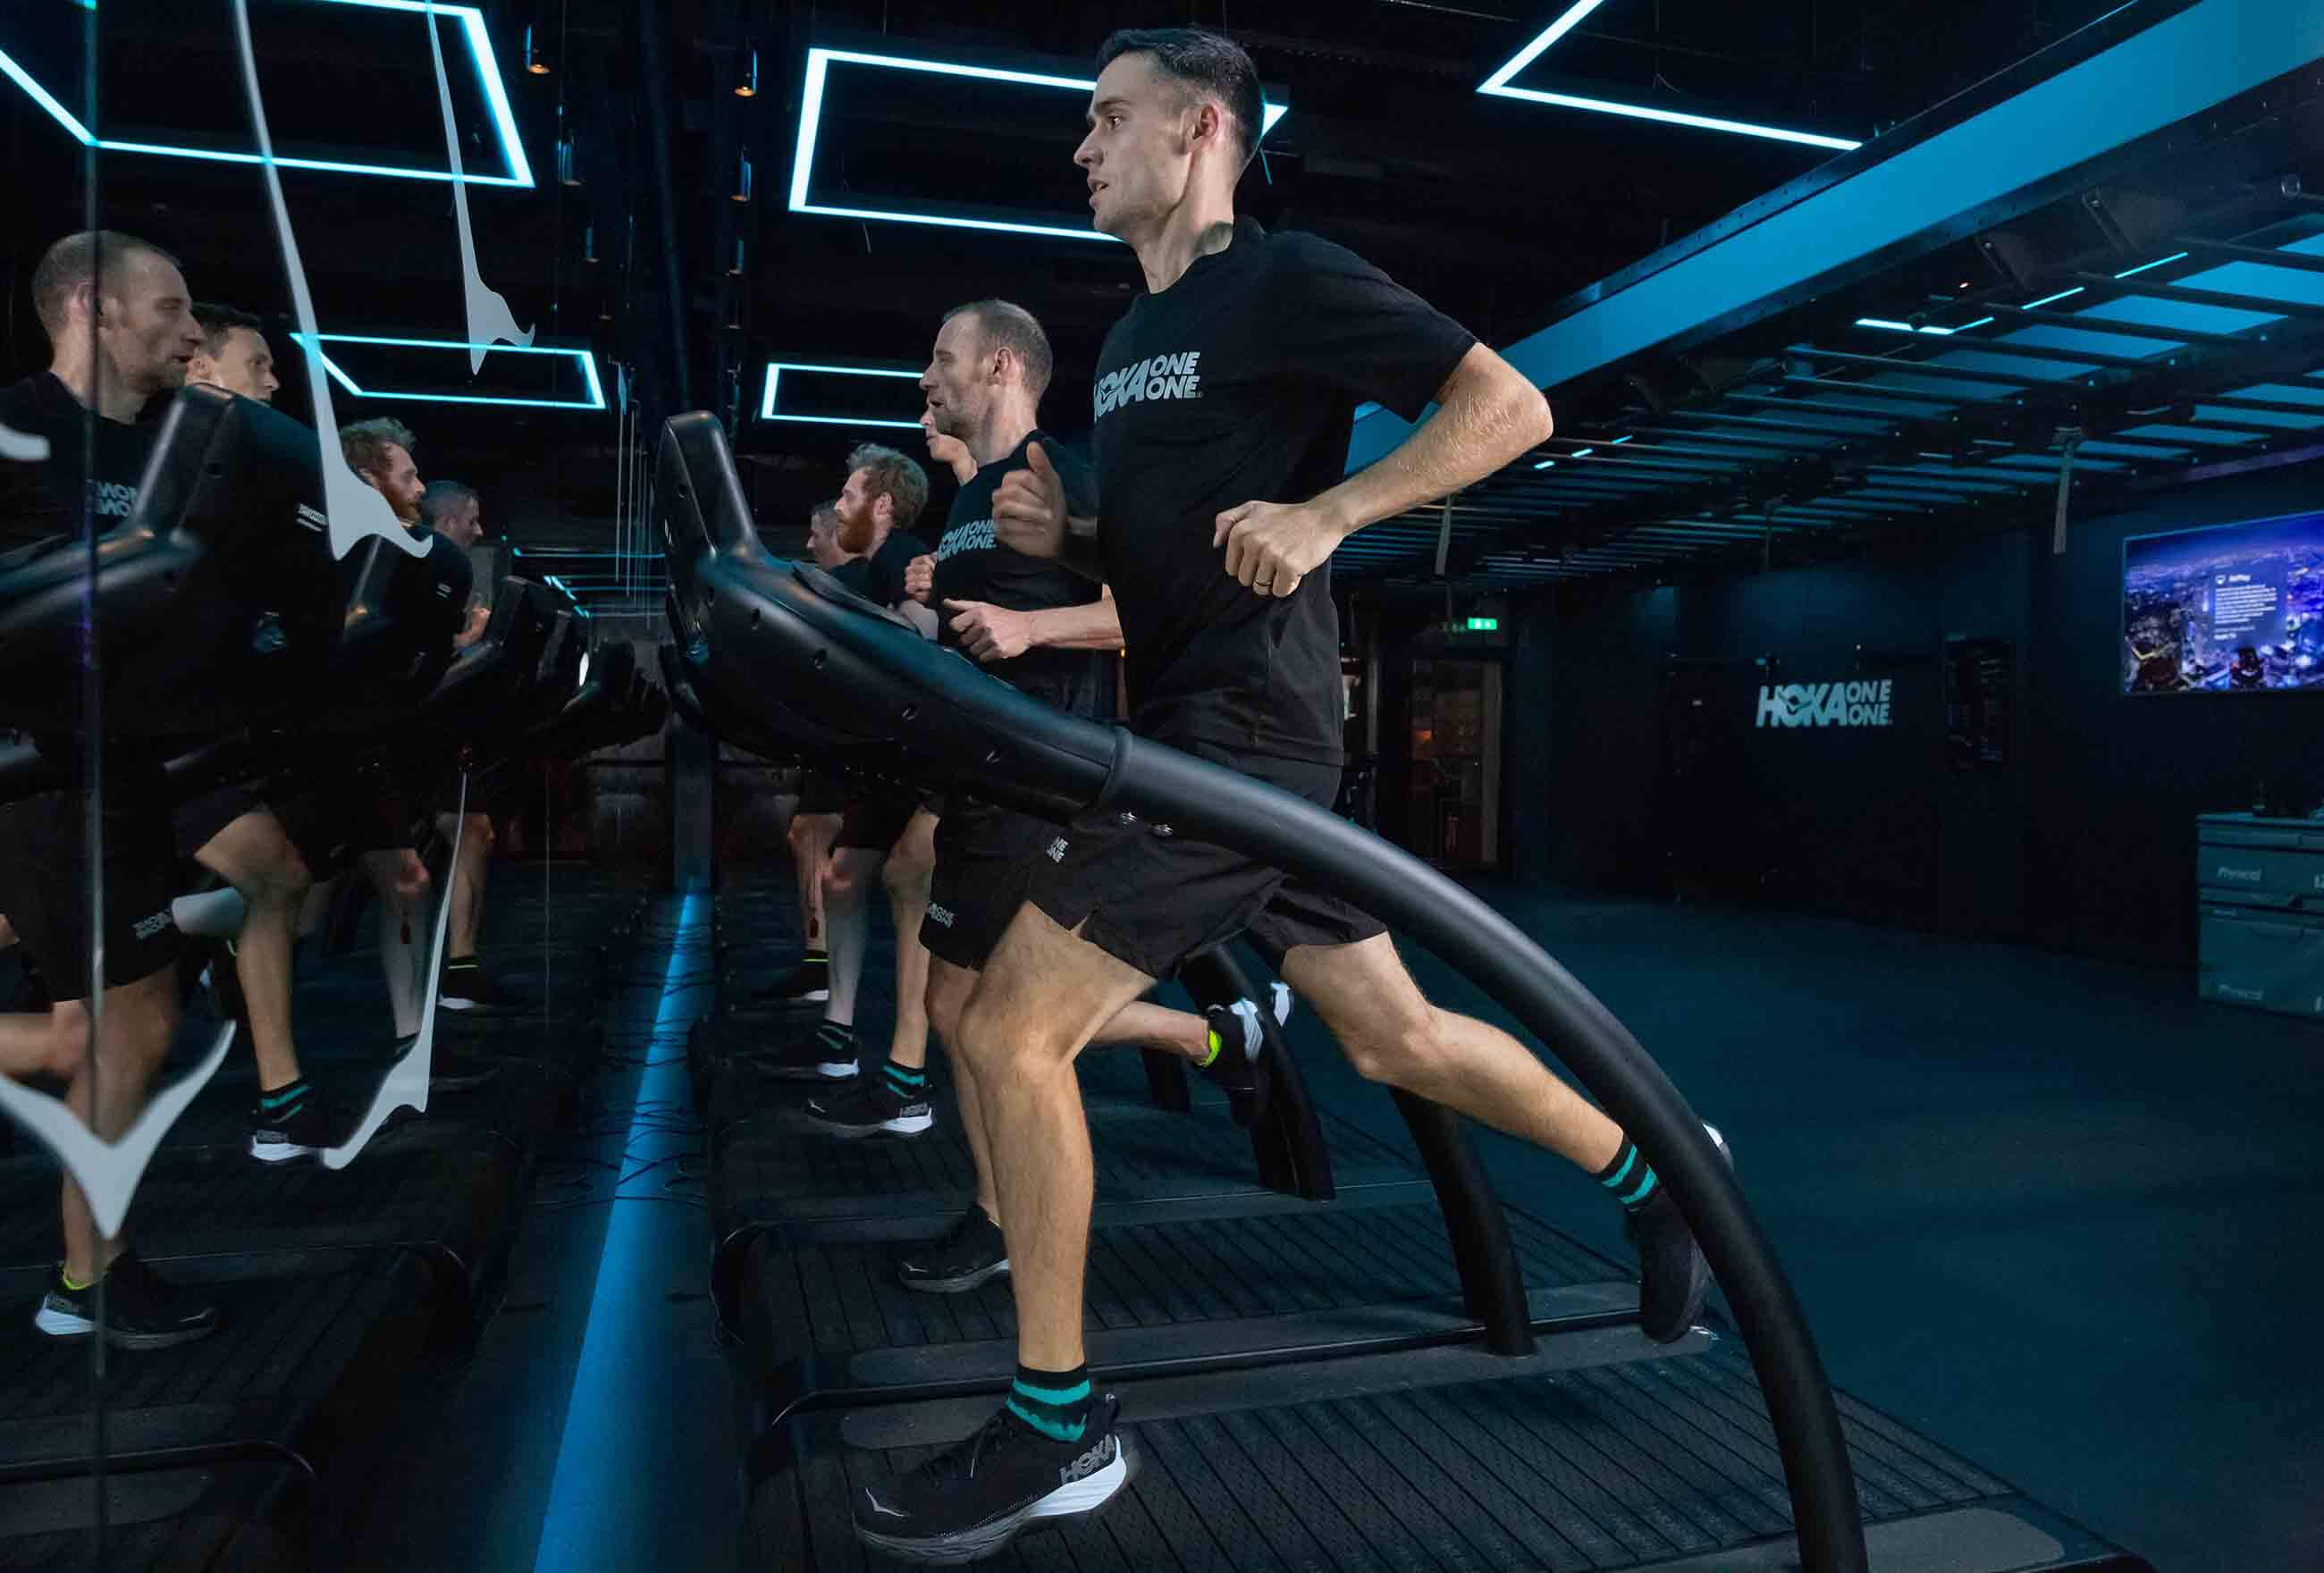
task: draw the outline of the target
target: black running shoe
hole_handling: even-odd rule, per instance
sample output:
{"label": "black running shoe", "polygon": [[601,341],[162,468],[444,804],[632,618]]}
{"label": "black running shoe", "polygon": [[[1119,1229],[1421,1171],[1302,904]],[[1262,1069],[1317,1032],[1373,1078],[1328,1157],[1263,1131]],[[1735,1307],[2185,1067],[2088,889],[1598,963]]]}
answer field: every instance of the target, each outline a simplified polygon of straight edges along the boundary
{"label": "black running shoe", "polygon": [[484,970],[476,957],[447,959],[442,970],[438,999],[444,1008],[462,1012],[493,1012],[507,1008],[510,1001]]}
{"label": "black running shoe", "polygon": [[[106,1341],[114,1347],[127,1349],[158,1349],[205,1338],[218,1328],[219,1315],[215,1306],[200,1302],[191,1292],[160,1281],[132,1252],[124,1251],[105,1275]],[[96,1332],[96,1285],[72,1290],[65,1285],[60,1264],[34,1316],[36,1330],[54,1338],[86,1338]]]}
{"label": "black running shoe", "polygon": [[919,1292],[950,1293],[969,1292],[1010,1269],[1003,1230],[973,1202],[950,1229],[936,1240],[910,1247],[899,1263],[899,1278],[905,1287]]}
{"label": "black running shoe", "polygon": [[857,1536],[866,1546],[908,1562],[963,1564],[996,1555],[1029,1522],[1085,1515],[1100,1509],[1127,1485],[1130,1472],[1128,1451],[1115,1429],[1119,1401],[1109,1393],[1093,1403],[1084,1436],[1074,1442],[1054,1442],[1003,1408],[974,1436],[930,1459],[898,1480],[859,1489],[853,1504]]}
{"label": "black running shoe", "polygon": [[[1266,1062],[1268,1034],[1257,1003],[1242,998],[1230,1005],[1209,1007],[1204,1015],[1210,1030],[1221,1038],[1221,1050],[1210,1064],[1201,1067],[1204,1074],[1226,1093],[1236,1124],[1248,1127],[1264,1116],[1273,1081]],[[1294,998],[1288,987],[1279,981],[1272,984],[1270,1013],[1277,1028],[1287,1023]]]}
{"label": "black running shoe", "polygon": [[262,1106],[254,1110],[249,1151],[252,1157],[263,1163],[280,1164],[314,1156],[345,1140],[351,1128],[349,1120],[327,1106],[319,1093],[310,1089],[309,1094],[287,1113],[270,1112]]}
{"label": "black running shoe", "polygon": [[[1652,1341],[1669,1344],[1683,1337],[1700,1320],[1712,1277],[1711,1268],[1666,1186],[1658,1186],[1656,1193],[1625,1219],[1626,1228],[1641,1261],[1640,1328]],[[1706,1125],[1705,1128],[1722,1156],[1732,1166],[1732,1157],[1720,1131]]]}
{"label": "black running shoe", "polygon": [[855,1077],[860,1064],[853,1043],[842,1047],[819,1034],[809,1034],[770,1052],[752,1056],[751,1062],[763,1073],[782,1080],[839,1081]]}
{"label": "black running shoe", "polygon": [[757,990],[753,997],[760,1001],[776,1003],[819,1003],[828,1000],[828,960],[826,955],[810,952],[788,973]]}
{"label": "black running shoe", "polygon": [[925,1093],[911,1100],[893,1088],[885,1073],[875,1073],[826,1096],[808,1100],[806,1118],[821,1129],[844,1139],[881,1136],[918,1136],[933,1127],[932,1107]]}

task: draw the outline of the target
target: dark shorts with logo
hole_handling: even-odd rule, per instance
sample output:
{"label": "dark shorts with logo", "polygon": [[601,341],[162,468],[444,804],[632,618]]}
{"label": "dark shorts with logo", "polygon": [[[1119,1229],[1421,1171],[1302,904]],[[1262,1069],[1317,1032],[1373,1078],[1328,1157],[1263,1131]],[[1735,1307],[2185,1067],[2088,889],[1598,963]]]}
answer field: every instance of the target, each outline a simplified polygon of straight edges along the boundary
{"label": "dark shorts with logo", "polygon": [[[1025,897],[1053,920],[1150,978],[1167,979],[1191,955],[1241,934],[1274,962],[1297,946],[1350,944],[1386,932],[1384,925],[1350,904],[1222,847],[1176,835],[1170,828],[1111,809],[1084,815],[1047,844],[1036,858]],[[1266,782],[1329,811],[1336,800],[1342,773],[1338,766],[1240,754],[1214,745],[1161,739],[1199,758]]]}
{"label": "dark shorts with logo", "polygon": [[1052,822],[955,796],[950,799],[936,832],[936,864],[929,910],[921,928],[922,942],[934,957],[966,970],[981,970],[1026,897],[1028,886],[1047,848],[1068,832]]}
{"label": "dark shorts with logo", "polygon": [[940,815],[943,811],[942,796],[882,783],[859,789],[857,795],[847,804],[835,845],[838,849],[865,849],[887,852],[902,834],[912,816],[923,807]]}
{"label": "dark shorts with logo", "polygon": [[[93,912],[97,886],[86,832],[84,798],[78,793],[60,790],[0,807],[0,915],[8,917],[51,998],[84,1000],[89,992]],[[115,768],[106,783],[103,819],[103,941],[106,987],[118,987],[140,981],[173,965],[184,939],[171,916],[176,845],[169,796],[157,768]]]}

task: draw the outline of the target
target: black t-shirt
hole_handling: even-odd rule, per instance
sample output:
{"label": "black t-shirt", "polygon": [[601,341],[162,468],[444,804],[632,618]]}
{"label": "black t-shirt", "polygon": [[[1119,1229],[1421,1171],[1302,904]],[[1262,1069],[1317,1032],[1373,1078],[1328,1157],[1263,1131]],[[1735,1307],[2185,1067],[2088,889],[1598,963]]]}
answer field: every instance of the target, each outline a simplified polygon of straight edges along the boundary
{"label": "black t-shirt", "polygon": [[[992,515],[994,494],[1009,472],[1028,468],[1027,446],[1038,440],[1065,487],[1070,514],[1093,517],[1098,507],[1094,472],[1080,455],[1037,428],[1010,454],[982,467],[961,486],[950,511],[946,528],[935,550],[936,566],[931,603],[939,619],[941,643],[956,649],[962,641],[951,624],[958,614],[945,604],[952,600],[983,602],[1014,611],[1029,612],[1087,604],[1101,598],[1097,585],[1054,561],[1029,557],[996,542]],[[1027,693],[1074,715],[1111,717],[1116,657],[1109,651],[1042,649],[985,667]]]}
{"label": "black t-shirt", "polygon": [[130,425],[98,418],[93,452],[86,440],[86,409],[51,372],[43,372],[0,391],[0,424],[48,441],[51,454],[44,462],[0,461],[0,559],[38,543],[79,535],[85,494],[92,507],[100,534],[119,525],[132,511],[158,436],[159,422],[151,419]]}
{"label": "black t-shirt", "polygon": [[892,607],[909,599],[905,589],[906,568],[913,559],[928,554],[928,547],[916,536],[905,531],[892,532],[878,549],[863,560],[863,584],[850,586],[883,607]]}
{"label": "black t-shirt", "polygon": [[1476,342],[1475,336],[1344,248],[1306,234],[1270,235],[1245,217],[1227,250],[1199,258],[1168,290],[1139,296],[1107,336],[1098,365],[1093,403],[1093,446],[1102,501],[1099,548],[1124,624],[1130,698],[1139,731],[1286,758],[1337,764],[1344,751],[1339,638],[1326,563],[1284,599],[1259,595],[1227,575],[1213,538],[1217,514],[1250,501],[1304,503],[1342,480],[1355,405],[1368,399],[1415,419]]}

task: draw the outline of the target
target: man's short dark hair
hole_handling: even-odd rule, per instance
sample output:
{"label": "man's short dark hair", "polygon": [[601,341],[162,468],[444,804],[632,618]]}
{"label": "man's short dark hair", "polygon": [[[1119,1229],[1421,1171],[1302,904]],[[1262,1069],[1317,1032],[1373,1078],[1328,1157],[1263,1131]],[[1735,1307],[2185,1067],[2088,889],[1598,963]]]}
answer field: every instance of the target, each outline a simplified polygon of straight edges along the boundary
{"label": "man's short dark hair", "polygon": [[1123,54],[1140,53],[1151,55],[1157,73],[1182,85],[1189,96],[1213,96],[1230,112],[1241,157],[1237,169],[1246,168],[1257,152],[1265,106],[1259,77],[1251,58],[1238,43],[1221,34],[1195,28],[1123,29],[1111,34],[1100,50],[1097,62],[1100,72]]}
{"label": "man's short dark hair", "polygon": [[838,521],[838,511],[835,503],[825,502],[817,505],[810,511],[809,533],[818,529],[835,529]]}
{"label": "man's short dark hair", "polygon": [[402,446],[409,455],[416,451],[416,439],[409,428],[391,418],[379,418],[345,426],[339,433],[345,459],[350,468],[358,472],[368,470],[376,473],[384,468],[388,446]]}
{"label": "man's short dark hair", "polygon": [[181,265],[174,255],[150,243],[124,233],[101,230],[69,234],[52,244],[35,269],[32,281],[32,293],[36,313],[52,340],[66,329],[68,299],[77,289],[97,283],[100,268],[113,269],[141,258],[161,261],[173,267]]}
{"label": "man's short dark hair", "polygon": [[862,470],[870,471],[866,490],[874,496],[883,493],[890,497],[894,529],[909,529],[927,503],[929,489],[927,476],[919,465],[903,453],[879,444],[860,445],[847,457],[848,474]]}
{"label": "man's short dark hair", "polygon": [[1013,353],[1022,368],[1026,389],[1038,404],[1046,391],[1054,372],[1054,354],[1047,336],[1035,315],[1019,305],[996,299],[985,299],[954,308],[945,314],[944,322],[965,315],[974,315],[984,352],[1005,348]]}
{"label": "man's short dark hair", "polygon": [[192,314],[202,331],[204,353],[215,358],[224,354],[232,332],[238,327],[263,334],[263,324],[258,317],[228,306],[216,303],[198,302],[192,306]]}
{"label": "man's short dark hair", "polygon": [[456,481],[438,480],[430,483],[425,487],[420,506],[423,520],[432,526],[442,519],[470,502],[478,501],[478,493],[472,488]]}

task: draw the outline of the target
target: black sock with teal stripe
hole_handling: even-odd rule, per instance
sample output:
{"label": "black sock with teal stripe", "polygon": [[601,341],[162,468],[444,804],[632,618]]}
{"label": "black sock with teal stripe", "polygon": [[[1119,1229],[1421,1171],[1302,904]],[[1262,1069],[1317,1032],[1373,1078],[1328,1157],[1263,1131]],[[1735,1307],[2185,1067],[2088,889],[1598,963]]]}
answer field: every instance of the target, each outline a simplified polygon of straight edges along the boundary
{"label": "black sock with teal stripe", "polygon": [[303,1077],[272,1091],[262,1090],[259,1099],[259,1110],[262,1116],[270,1120],[288,1120],[299,1112],[313,1091],[309,1083]]}
{"label": "black sock with teal stripe", "polygon": [[1047,1438],[1058,1442],[1078,1442],[1084,1436],[1092,1405],[1093,1390],[1084,1364],[1065,1372],[1047,1372],[1019,1365],[1006,1406],[1011,1413]]}
{"label": "black sock with teal stripe", "polygon": [[1635,1213],[1660,1191],[1656,1176],[1635,1144],[1626,1136],[1620,1149],[1610,1163],[1595,1176],[1600,1184],[1609,1191],[1626,1210]]}
{"label": "black sock with teal stripe", "polygon": [[814,1038],[828,1060],[852,1060],[856,1056],[857,1040],[852,1025],[825,1020],[817,1028]]}
{"label": "black sock with teal stripe", "polygon": [[924,1068],[903,1067],[890,1061],[882,1069],[888,1089],[907,1103],[921,1101],[927,1097],[927,1077]]}

